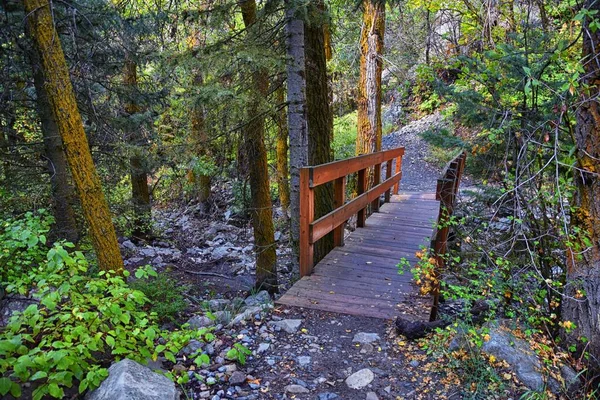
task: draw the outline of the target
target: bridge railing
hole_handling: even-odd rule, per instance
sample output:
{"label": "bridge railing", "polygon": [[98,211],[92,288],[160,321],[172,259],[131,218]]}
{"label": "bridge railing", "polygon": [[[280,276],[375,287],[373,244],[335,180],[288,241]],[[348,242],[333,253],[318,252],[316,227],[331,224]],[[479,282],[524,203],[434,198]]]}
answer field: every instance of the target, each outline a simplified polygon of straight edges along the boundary
{"label": "bridge railing", "polygon": [[434,283],[432,292],[433,298],[433,303],[430,316],[430,321],[436,321],[439,304],[440,280],[441,272],[445,265],[445,257],[450,227],[449,223],[453,214],[460,181],[464,170],[467,153],[464,151],[459,154],[447,164],[437,182],[436,195],[436,200],[440,201],[440,208],[436,225],[433,232],[430,247],[435,263],[434,276]]}
{"label": "bridge railing", "polygon": [[[357,227],[364,227],[367,215],[367,206],[371,205],[372,210],[377,211],[379,207],[379,197],[385,192],[385,202],[390,202],[391,192],[397,194],[402,173],[401,166],[404,147],[399,147],[394,149],[383,151],[319,165],[301,168],[300,173],[300,276],[311,274],[314,264],[314,243],[332,231],[334,231],[334,246],[343,245],[344,223],[355,214],[358,214]],[[315,187],[334,181],[334,210],[314,221]],[[358,172],[357,185],[357,197],[346,203],[346,176]],[[367,191],[367,170],[373,166],[374,182],[379,182],[381,178],[381,167],[382,163],[386,163],[386,179]],[[393,160],[396,160],[394,174],[392,175]]]}

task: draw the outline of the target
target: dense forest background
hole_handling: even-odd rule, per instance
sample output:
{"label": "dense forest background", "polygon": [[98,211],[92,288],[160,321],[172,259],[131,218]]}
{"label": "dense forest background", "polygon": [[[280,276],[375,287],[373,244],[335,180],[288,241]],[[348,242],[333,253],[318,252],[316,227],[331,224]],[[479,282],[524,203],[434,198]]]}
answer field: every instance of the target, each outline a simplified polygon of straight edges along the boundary
{"label": "dense forest background", "polygon": [[[531,330],[552,339],[550,347],[566,349],[565,358],[580,370],[586,394],[597,396],[600,337],[600,111],[598,100],[600,80],[598,1],[489,0],[327,1],[105,1],[49,2],[45,0],[1,1],[0,7],[0,294],[38,299],[40,306],[22,310],[29,323],[13,319],[0,330],[0,394],[19,396],[23,382],[38,381],[34,398],[50,395],[59,399],[75,380],[81,392],[97,386],[106,375],[106,361],[136,353],[151,358],[161,354],[169,359],[192,338],[209,341],[206,331],[162,333],[147,311],[149,290],[141,292],[125,283],[131,272],[140,280],[159,280],[154,269],[126,267],[120,252],[125,242],[138,246],[171,240],[171,231],[160,221],[169,211],[192,209],[197,220],[224,220],[253,229],[252,286],[276,294],[282,267],[297,272],[299,237],[299,168],[381,150],[384,136],[430,114],[440,114],[448,124],[422,133],[431,148],[430,162],[442,166],[461,150],[468,151],[467,174],[472,182],[453,220],[454,241],[443,279],[445,296],[473,304],[485,299],[493,304],[492,314],[521,320]],[[317,191],[316,217],[333,209],[333,189],[326,185]],[[433,267],[425,256],[416,270],[426,286]],[[315,259],[321,259],[334,244],[328,235],[315,247]],[[64,369],[51,354],[60,348],[73,358]],[[92,343],[87,350],[53,346],[55,342]],[[281,233],[290,252],[276,250]],[[167,345],[153,346],[160,335],[170,338]],[[53,348],[46,359],[35,355]],[[350,179],[347,194],[356,193]],[[369,176],[370,187],[381,177]]]}

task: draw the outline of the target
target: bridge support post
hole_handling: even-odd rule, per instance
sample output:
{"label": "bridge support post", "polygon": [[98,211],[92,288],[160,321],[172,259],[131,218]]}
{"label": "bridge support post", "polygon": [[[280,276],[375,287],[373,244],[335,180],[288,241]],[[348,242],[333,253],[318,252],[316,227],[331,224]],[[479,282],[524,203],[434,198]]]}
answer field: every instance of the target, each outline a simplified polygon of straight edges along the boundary
{"label": "bridge support post", "polygon": [[[345,202],[346,180],[345,176],[336,179],[334,183],[334,208],[336,209],[344,206]],[[334,229],[334,246],[344,246],[344,233],[345,223],[342,223],[341,225]]]}
{"label": "bridge support post", "polygon": [[302,277],[311,274],[313,268],[314,256],[314,245],[310,240],[310,225],[313,221],[314,217],[314,191],[310,186],[310,168],[302,168],[300,171],[300,241],[299,245],[300,265],[300,276]]}
{"label": "bridge support post", "polygon": [[[366,190],[367,186],[367,178],[366,169],[362,169],[358,171],[357,188],[357,194],[359,195],[363,194]],[[357,216],[357,227],[364,227],[366,223],[367,213],[367,206],[358,211]]]}
{"label": "bridge support post", "polygon": [[[386,180],[391,178],[392,174],[392,166],[393,160],[388,160],[386,163]],[[391,200],[391,189],[388,189],[385,193],[384,202],[388,204]]]}
{"label": "bridge support post", "polygon": [[[395,165],[395,174],[397,174],[401,171],[402,163],[402,156],[398,156],[400,157],[397,157]],[[399,181],[395,186],[394,184],[394,189],[393,193],[396,195],[398,195],[399,191]]]}

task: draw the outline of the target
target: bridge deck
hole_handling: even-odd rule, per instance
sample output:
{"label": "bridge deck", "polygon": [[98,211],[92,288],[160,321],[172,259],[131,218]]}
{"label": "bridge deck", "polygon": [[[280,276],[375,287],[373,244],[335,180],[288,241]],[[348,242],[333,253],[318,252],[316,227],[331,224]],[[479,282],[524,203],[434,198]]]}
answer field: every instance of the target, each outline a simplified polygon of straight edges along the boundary
{"label": "bridge deck", "polygon": [[337,247],[315,266],[314,272],[296,282],[276,303],[340,313],[389,319],[401,314],[405,317],[413,317],[425,321],[429,317],[430,297],[418,296],[418,289],[412,282],[410,268],[406,268],[403,275],[398,274],[397,265],[402,258],[406,258],[412,267],[417,260],[414,254],[423,246],[428,246],[434,222],[438,216],[439,206],[434,193],[406,192],[392,197],[391,202],[381,206],[380,211],[370,216],[364,228],[358,228],[345,239],[345,246]]}

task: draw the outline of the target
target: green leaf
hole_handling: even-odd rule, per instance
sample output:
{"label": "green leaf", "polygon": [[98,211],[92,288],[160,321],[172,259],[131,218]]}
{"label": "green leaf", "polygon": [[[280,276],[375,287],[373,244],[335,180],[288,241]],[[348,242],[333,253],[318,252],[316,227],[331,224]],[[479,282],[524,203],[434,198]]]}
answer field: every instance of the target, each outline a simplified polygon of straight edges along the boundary
{"label": "green leaf", "polygon": [[129,324],[130,320],[130,315],[128,313],[124,313],[120,315],[119,318],[120,321],[126,324]]}
{"label": "green leaf", "polygon": [[13,382],[12,386],[10,390],[11,395],[16,398],[20,398],[22,394],[21,386],[17,383]]}
{"label": "green leaf", "polygon": [[115,340],[112,336],[108,335],[107,334],[106,341],[105,339],[106,343],[107,344],[112,348],[114,348],[115,344]]}
{"label": "green leaf", "polygon": [[34,375],[30,377],[30,381],[31,379],[32,381],[44,378],[48,376],[46,372],[44,371],[37,371]]}
{"label": "green leaf", "polygon": [[0,395],[4,396],[5,395],[10,391],[13,383],[9,378],[0,378]]}
{"label": "green leaf", "polygon": [[49,394],[52,396],[56,398],[61,398],[64,396],[64,392],[62,388],[57,385],[59,384],[53,383],[52,383],[48,385]]}

